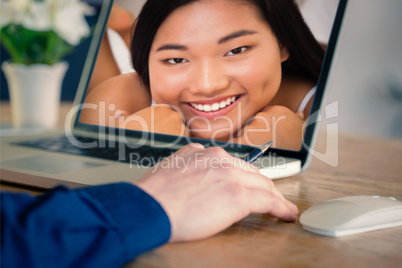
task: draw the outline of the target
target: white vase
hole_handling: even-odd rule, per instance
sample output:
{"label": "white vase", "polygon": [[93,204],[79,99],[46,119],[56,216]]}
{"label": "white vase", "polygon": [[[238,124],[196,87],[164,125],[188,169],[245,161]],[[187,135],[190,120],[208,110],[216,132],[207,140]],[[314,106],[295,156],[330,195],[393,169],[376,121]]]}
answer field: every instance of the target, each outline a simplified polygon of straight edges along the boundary
{"label": "white vase", "polygon": [[7,62],[3,62],[2,66],[8,85],[10,98],[12,121],[13,127],[18,128],[33,127],[54,128],[58,122],[60,102],[60,98],[63,79],[68,68],[68,62],[61,62],[50,66],[45,64],[34,64],[30,65],[18,64]]}

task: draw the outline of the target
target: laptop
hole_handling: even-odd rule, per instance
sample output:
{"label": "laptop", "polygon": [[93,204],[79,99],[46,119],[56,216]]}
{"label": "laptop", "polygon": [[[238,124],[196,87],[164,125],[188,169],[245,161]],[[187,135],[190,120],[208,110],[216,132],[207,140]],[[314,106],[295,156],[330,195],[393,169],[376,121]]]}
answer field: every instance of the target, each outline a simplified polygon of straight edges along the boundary
{"label": "laptop", "polygon": [[[231,154],[242,158],[255,148],[251,146],[167,135],[156,133],[144,132],[85,124],[79,122],[80,111],[85,105],[85,98],[92,71],[94,67],[113,1],[109,0],[103,0],[100,10],[94,33],[89,44],[87,56],[78,87],[74,104],[67,116],[64,131],[46,131],[29,136],[2,136],[0,158],[1,180],[8,182],[44,188],[49,188],[62,184],[72,188],[123,181],[134,181],[151,168],[158,164],[161,159],[168,156],[186,144],[197,141],[205,146],[221,146]],[[319,129],[318,127],[328,81],[334,61],[339,55],[335,53],[338,42],[344,15],[347,4],[346,0],[340,2],[330,40],[327,48],[321,73],[311,110],[311,115],[305,125],[305,132],[303,140],[303,145],[299,151],[291,151],[278,148],[272,148],[256,161],[255,165],[259,167],[261,173],[272,179],[282,178],[292,176],[304,171],[308,168],[313,156],[311,152],[314,148]]]}

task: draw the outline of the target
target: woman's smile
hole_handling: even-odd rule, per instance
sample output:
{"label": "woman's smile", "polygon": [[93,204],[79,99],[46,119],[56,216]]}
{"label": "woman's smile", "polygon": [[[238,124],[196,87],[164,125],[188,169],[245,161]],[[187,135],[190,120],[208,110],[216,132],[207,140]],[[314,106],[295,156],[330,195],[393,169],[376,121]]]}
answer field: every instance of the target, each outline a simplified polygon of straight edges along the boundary
{"label": "woman's smile", "polygon": [[208,119],[211,119],[216,117],[225,115],[231,111],[238,104],[238,100],[240,99],[242,95],[234,95],[232,96],[217,98],[211,100],[207,100],[192,102],[187,103],[189,110],[197,116],[204,117]]}

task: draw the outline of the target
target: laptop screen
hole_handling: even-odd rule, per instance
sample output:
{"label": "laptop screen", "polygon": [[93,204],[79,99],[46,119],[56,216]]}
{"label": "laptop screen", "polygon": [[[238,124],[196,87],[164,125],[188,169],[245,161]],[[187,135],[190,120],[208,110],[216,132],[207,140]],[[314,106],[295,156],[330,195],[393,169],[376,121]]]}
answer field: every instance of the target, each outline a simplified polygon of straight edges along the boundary
{"label": "laptop screen", "polygon": [[[118,75],[109,75],[119,67],[116,58],[111,57],[110,35],[123,35],[118,27],[98,36],[102,41],[91,44],[76,100],[77,107],[74,129],[79,132],[91,132],[117,136],[121,139],[156,146],[175,146],[198,141],[207,146],[216,145],[245,152],[273,140],[273,152],[304,159],[307,153],[306,145],[311,146],[316,128],[316,118],[308,116],[317,112],[322,103],[327,75],[335,43],[346,2],[341,0],[331,39],[328,44],[318,44],[292,0],[283,6],[268,5],[261,7],[236,3],[213,3],[198,1],[169,1],[147,1],[131,32],[131,43],[122,38],[121,43],[126,44],[133,71]],[[113,23],[113,8],[108,27]],[[97,30],[104,32],[105,25]],[[290,16],[294,19],[282,17],[277,15]],[[226,8],[216,8],[224,4]]]}

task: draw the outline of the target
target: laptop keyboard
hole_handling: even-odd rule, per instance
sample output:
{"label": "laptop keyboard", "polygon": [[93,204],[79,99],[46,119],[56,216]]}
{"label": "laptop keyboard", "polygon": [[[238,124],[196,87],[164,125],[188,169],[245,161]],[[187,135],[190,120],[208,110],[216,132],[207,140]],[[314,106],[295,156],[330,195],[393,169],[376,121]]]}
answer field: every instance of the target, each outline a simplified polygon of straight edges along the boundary
{"label": "laptop keyboard", "polygon": [[109,146],[107,141],[100,141],[94,138],[80,137],[73,137],[81,143],[87,145],[91,143],[95,143],[102,146],[90,146],[90,148],[82,148],[73,144],[66,136],[61,136],[59,137],[55,137],[43,139],[31,140],[13,143],[16,145],[56,152],[61,152],[76,155],[91,157],[122,162],[124,162],[146,166],[152,166],[161,160],[172,154],[177,150],[165,148],[159,148],[143,145],[137,148],[131,148],[129,144],[116,142],[112,142]]}

